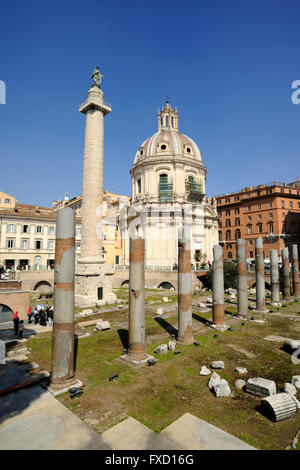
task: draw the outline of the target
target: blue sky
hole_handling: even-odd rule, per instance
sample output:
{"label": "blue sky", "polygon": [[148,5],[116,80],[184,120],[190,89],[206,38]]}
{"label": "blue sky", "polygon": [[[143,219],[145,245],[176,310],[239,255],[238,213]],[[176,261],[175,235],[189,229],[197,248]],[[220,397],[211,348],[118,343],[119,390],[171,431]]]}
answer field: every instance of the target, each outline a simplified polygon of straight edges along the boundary
{"label": "blue sky", "polygon": [[206,192],[209,196],[238,190],[246,186],[277,181],[293,181],[300,175],[299,160],[300,106],[291,103],[292,82],[300,78],[299,46],[300,40],[299,16],[300,4],[299,0],[206,0],[96,1],[29,1],[2,2],[0,13],[0,80],[5,81],[7,89],[6,104],[0,106],[0,189],[16,196],[21,203],[48,205],[68,191],[71,197],[81,194],[85,117],[77,111],[80,101],[85,98],[91,83],[90,75],[97,64],[104,75],[102,86],[106,100],[112,103],[112,111],[105,119],[104,156],[104,187],[113,192],[131,195],[131,180],[129,172],[138,146],[157,130],[157,109],[163,105],[168,94],[172,105],[178,107],[180,131],[188,135],[198,144],[208,171]]}

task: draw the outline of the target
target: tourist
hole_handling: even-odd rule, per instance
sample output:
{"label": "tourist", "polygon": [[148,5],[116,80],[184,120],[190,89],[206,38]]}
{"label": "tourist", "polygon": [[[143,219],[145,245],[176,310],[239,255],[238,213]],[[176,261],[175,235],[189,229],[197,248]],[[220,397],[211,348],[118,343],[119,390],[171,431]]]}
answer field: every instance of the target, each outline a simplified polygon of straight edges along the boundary
{"label": "tourist", "polygon": [[47,315],[47,319],[49,322],[49,326],[51,326],[52,328],[53,322],[53,306],[52,308],[50,306],[50,308],[46,310],[48,310]]}
{"label": "tourist", "polygon": [[15,336],[19,335],[18,334],[19,326],[19,322],[20,320],[18,316],[18,311],[16,311],[13,316],[12,318],[13,324],[14,322],[14,326]]}
{"label": "tourist", "polygon": [[29,324],[33,321],[31,320],[33,315],[32,308],[33,307],[29,307],[28,310],[28,315],[27,313],[28,319],[28,324]]}
{"label": "tourist", "polygon": [[39,312],[36,308],[35,310],[34,315],[34,323],[36,326],[39,322],[40,318]]}
{"label": "tourist", "polygon": [[42,326],[46,326],[45,327],[47,326],[46,315],[45,311],[43,309],[39,311],[40,315],[40,323],[38,323]]}
{"label": "tourist", "polygon": [[19,323],[19,327],[18,338],[19,340],[22,339],[23,335],[24,325],[24,321],[22,320],[21,319]]}

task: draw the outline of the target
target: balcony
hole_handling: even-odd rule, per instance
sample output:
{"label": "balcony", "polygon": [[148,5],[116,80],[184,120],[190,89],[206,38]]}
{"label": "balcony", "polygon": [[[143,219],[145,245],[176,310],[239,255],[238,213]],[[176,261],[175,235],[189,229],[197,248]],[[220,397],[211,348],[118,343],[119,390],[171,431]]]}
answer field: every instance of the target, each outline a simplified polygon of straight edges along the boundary
{"label": "balcony", "polygon": [[173,195],[173,183],[160,183],[159,186],[159,200],[162,202],[168,202],[172,201]]}
{"label": "balcony", "polygon": [[196,180],[187,180],[186,183],[186,191],[188,194],[188,201],[193,202],[202,202],[203,199],[205,195],[203,192],[202,184],[200,181]]}

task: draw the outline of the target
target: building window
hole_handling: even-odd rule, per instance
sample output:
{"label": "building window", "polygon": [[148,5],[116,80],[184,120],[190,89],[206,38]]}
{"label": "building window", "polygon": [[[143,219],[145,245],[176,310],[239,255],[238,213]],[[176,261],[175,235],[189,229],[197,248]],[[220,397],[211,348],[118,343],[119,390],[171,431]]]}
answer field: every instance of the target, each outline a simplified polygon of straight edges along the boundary
{"label": "building window", "polygon": [[228,203],[226,202],[230,202],[230,198],[225,198],[225,202]]}
{"label": "building window", "polygon": [[21,242],[21,248],[24,249],[28,249],[29,243],[28,245],[29,240],[27,239],[22,239]]}
{"label": "building window", "polygon": [[227,227],[231,226],[231,222],[230,219],[227,219],[226,222],[226,227]]}
{"label": "building window", "polygon": [[258,220],[262,220],[262,215],[260,213],[258,216]]}
{"label": "building window", "polygon": [[285,218],[286,214],[284,211],[282,214],[282,218]]}
{"label": "building window", "polygon": [[226,210],[226,216],[230,216],[230,210]]}
{"label": "building window", "polygon": [[15,246],[15,240],[13,239],[7,239],[6,243],[6,247],[9,248],[14,248]]}
{"label": "building window", "polygon": [[220,231],[218,232],[219,240],[220,241],[222,241],[222,231]]}
{"label": "building window", "polygon": [[258,225],[258,233],[260,233],[261,235],[262,231],[263,225],[260,223]]}
{"label": "building window", "polygon": [[270,188],[267,189],[267,194],[271,194],[272,193],[272,189]]}
{"label": "building window", "polygon": [[225,235],[226,240],[231,240],[231,231],[229,230],[227,231],[226,232],[226,237]]}
{"label": "building window", "polygon": [[238,208],[235,209],[235,214],[239,214],[240,213],[240,209]]}
{"label": "building window", "polygon": [[260,210],[261,208],[261,203],[258,203],[257,205],[257,209]]}
{"label": "building window", "polygon": [[284,189],[282,187],[280,190],[281,193],[284,193]]}
{"label": "building window", "polygon": [[260,191],[257,191],[257,196],[260,196]]}
{"label": "building window", "polygon": [[55,226],[49,226],[48,229],[48,234],[55,234]]}
{"label": "building window", "polygon": [[252,220],[252,216],[248,216],[248,221],[251,221]]}
{"label": "building window", "polygon": [[249,253],[249,257],[252,258],[253,258],[253,251],[250,251]]}
{"label": "building window", "polygon": [[80,236],[81,234],[81,227],[76,227],[76,236]]}
{"label": "building window", "polygon": [[237,201],[239,201],[239,196],[235,196],[234,200]]}
{"label": "building window", "polygon": [[8,224],[7,227],[7,232],[10,233],[16,232],[16,228],[15,224]]}
{"label": "building window", "polygon": [[36,226],[36,233],[42,233],[42,226]]}
{"label": "building window", "polygon": [[106,240],[106,235],[104,232],[102,235],[102,239],[105,240]]}
{"label": "building window", "polygon": [[273,223],[269,223],[269,233],[273,233]]}
{"label": "building window", "polygon": [[249,239],[249,245],[252,246],[253,244],[253,240],[251,239]]}
{"label": "building window", "polygon": [[81,245],[81,242],[80,241],[76,241],[76,249],[79,249]]}
{"label": "building window", "polygon": [[29,231],[29,226],[27,225],[23,225],[22,228],[22,233],[28,233]]}
{"label": "building window", "polygon": [[240,220],[241,219],[237,218],[235,220],[235,225],[239,226],[240,224]]}
{"label": "building window", "polygon": [[6,204],[10,204],[11,203],[11,199],[5,199],[4,202]]}
{"label": "building window", "polygon": [[251,212],[251,207],[252,206],[248,205],[248,212]]}
{"label": "building window", "polygon": [[119,255],[115,255],[115,264],[118,265],[119,263]]}
{"label": "building window", "polygon": [[269,201],[268,204],[268,208],[272,208],[272,201]]}
{"label": "building window", "polygon": [[54,248],[54,240],[49,240],[48,243],[48,248],[49,250],[53,250]]}
{"label": "building window", "polygon": [[241,239],[241,233],[239,229],[235,231],[235,238],[237,241],[240,237]]}
{"label": "building window", "polygon": [[232,245],[230,244],[228,244],[226,245],[227,249],[232,249]]}
{"label": "building window", "polygon": [[252,225],[248,225],[248,234],[252,234]]}
{"label": "building window", "polygon": [[217,205],[220,205],[222,202],[221,198],[220,200],[217,200]]}
{"label": "building window", "polygon": [[282,233],[286,233],[286,226],[284,223],[282,226]]}
{"label": "building window", "polygon": [[284,208],[285,206],[285,201],[283,200],[281,200],[281,208]]}
{"label": "building window", "polygon": [[139,195],[141,192],[141,180],[140,178],[137,182],[138,190]]}
{"label": "building window", "polygon": [[289,203],[289,206],[292,210],[293,206],[293,202],[291,200]]}
{"label": "building window", "polygon": [[269,213],[268,215],[270,219],[273,219],[273,213]]}
{"label": "building window", "polygon": [[232,259],[232,252],[228,252],[227,256],[228,256],[229,259]]}
{"label": "building window", "polygon": [[35,243],[35,249],[37,250],[42,249],[42,241],[40,240],[36,240]]}

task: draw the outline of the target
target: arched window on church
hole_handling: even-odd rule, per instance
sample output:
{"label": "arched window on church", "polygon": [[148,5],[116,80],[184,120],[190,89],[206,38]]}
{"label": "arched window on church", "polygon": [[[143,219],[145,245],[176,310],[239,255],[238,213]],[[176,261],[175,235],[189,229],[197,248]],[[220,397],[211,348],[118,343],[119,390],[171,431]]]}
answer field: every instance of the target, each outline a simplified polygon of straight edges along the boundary
{"label": "arched window on church", "polygon": [[171,127],[174,128],[174,119],[175,118],[171,117]]}
{"label": "arched window on church", "polygon": [[168,130],[169,126],[169,116],[166,116],[166,127]]}
{"label": "arched window on church", "polygon": [[228,230],[227,229],[225,237],[227,241],[228,240],[231,240],[231,232],[232,231]]}

